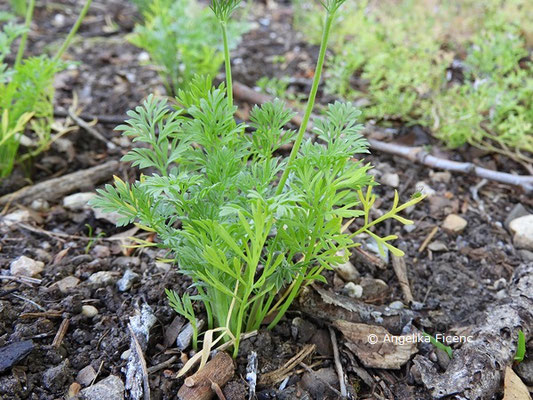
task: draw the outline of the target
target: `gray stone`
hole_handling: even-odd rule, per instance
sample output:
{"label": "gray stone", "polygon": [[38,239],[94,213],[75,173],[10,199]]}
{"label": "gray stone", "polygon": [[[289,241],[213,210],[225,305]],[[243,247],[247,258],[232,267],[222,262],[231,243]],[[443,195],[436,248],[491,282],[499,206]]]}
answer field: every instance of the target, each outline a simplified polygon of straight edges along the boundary
{"label": "gray stone", "polygon": [[382,184],[395,188],[399,187],[400,181],[399,175],[395,173],[385,173],[381,178],[380,180]]}
{"label": "gray stone", "polygon": [[17,276],[24,276],[33,277],[41,273],[44,269],[44,263],[40,261],[36,261],[28,257],[24,256],[21,256],[11,262],[10,267],[10,271],[12,275]]}
{"label": "gray stone", "polygon": [[533,214],[528,215],[517,218],[510,222],[509,227],[514,236],[513,237],[513,242],[516,248],[529,250],[533,250]]}
{"label": "gray stone", "polygon": [[124,384],[120,378],[114,375],[111,375],[106,378],[93,385],[82,390],[79,395],[82,400],[124,400]]}
{"label": "gray stone", "polygon": [[133,272],[132,270],[128,269],[124,274],[123,276],[117,283],[118,290],[122,292],[128,291],[132,287],[135,282],[139,280],[139,276],[138,274]]}
{"label": "gray stone", "polygon": [[349,297],[356,298],[361,298],[363,294],[363,287],[360,285],[356,284],[352,282],[348,282],[344,287],[344,291]]}
{"label": "gray stone", "polygon": [[78,285],[80,281],[77,277],[73,276],[68,276],[55,283],[55,285],[59,288],[60,292],[65,293],[69,292],[70,290]]}
{"label": "gray stone", "polygon": [[428,249],[434,252],[437,252],[448,251],[448,249],[445,243],[437,240],[432,242],[428,245]]}
{"label": "gray stone", "polygon": [[44,372],[43,377],[43,383],[44,387],[53,392],[57,392],[65,386],[69,377],[70,373],[68,360],[65,360],[60,364],[55,367],[50,368]]}
{"label": "gray stone", "polygon": [[398,300],[398,301],[391,302],[388,307],[391,309],[397,310],[401,310],[406,306],[402,303],[404,302]]}
{"label": "gray stone", "polygon": [[10,368],[18,362],[25,358],[34,348],[34,343],[30,340],[25,340],[27,341],[14,342],[0,348],[0,373],[2,373]]}
{"label": "gray stone", "polygon": [[17,210],[12,213],[8,214],[3,217],[0,217],[0,222],[9,227],[15,224],[27,222],[31,220],[31,215],[29,211],[27,210]]}
{"label": "gray stone", "polygon": [[105,258],[110,256],[111,254],[109,247],[101,245],[95,245],[92,251],[95,257],[100,258]]}
{"label": "gray stone", "polygon": [[89,365],[84,368],[78,372],[76,379],[76,381],[82,385],[82,386],[86,386],[90,385],[92,381],[96,378],[97,375],[95,370],[94,369],[91,365]]}
{"label": "gray stone", "polygon": [[94,286],[103,286],[108,285],[113,283],[115,279],[114,274],[110,271],[98,271],[100,272],[93,273],[88,279],[89,284],[90,284]]}
{"label": "gray stone", "polygon": [[510,227],[510,223],[514,220],[521,217],[528,215],[529,213],[525,207],[520,203],[517,203],[510,212],[506,218],[504,222],[504,224],[505,228],[509,229]]}
{"label": "gray stone", "polygon": [[68,209],[73,211],[77,211],[81,210],[87,206],[89,201],[95,197],[97,193],[89,192],[79,192],[81,193],[76,193],[68,196],[63,199],[63,206]]}

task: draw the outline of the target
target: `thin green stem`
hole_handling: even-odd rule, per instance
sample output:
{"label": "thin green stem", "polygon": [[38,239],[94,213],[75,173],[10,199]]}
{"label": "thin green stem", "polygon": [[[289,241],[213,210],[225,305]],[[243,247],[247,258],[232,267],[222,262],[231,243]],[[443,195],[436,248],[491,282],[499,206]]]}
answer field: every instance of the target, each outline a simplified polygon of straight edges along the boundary
{"label": "thin green stem", "polygon": [[331,27],[334,17],[334,13],[327,12],[322,39],[313,82],[306,108],[306,110],[290,155],[284,172],[279,182],[276,193],[278,195],[282,193],[285,184],[287,180],[293,163],[297,155],[305,133],[311,114],[313,110],[318,89],[321,78]]}
{"label": "thin green stem", "polygon": [[19,65],[22,60],[23,55],[25,51],[26,44],[29,30],[30,30],[30,25],[33,17],[33,13],[35,4],[35,0],[30,0],[29,4],[26,10],[25,21],[25,30],[21,38],[21,41],[17,53],[14,66],[15,68]]}
{"label": "thin green stem", "polygon": [[233,94],[232,83],[231,62],[229,46],[227,30],[227,26],[225,22],[221,22],[222,31],[223,35],[224,53],[225,63],[226,85],[228,102],[231,107],[233,106]]}
{"label": "thin green stem", "polygon": [[92,2],[92,0],[87,0],[76,21],[60,48],[54,57],[53,61],[58,61],[63,54],[69,46],[73,38],[77,32],[82,22],[85,17]]}

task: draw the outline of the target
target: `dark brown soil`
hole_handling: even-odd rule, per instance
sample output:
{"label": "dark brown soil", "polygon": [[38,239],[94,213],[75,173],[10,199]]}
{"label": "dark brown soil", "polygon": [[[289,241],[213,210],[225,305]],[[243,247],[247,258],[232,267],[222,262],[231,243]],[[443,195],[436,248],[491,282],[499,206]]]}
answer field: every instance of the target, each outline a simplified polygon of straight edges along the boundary
{"label": "dark brown soil", "polygon": [[[190,284],[175,268],[155,263],[164,254],[153,250],[134,251],[122,248],[120,240],[108,240],[124,230],[97,218],[91,209],[71,211],[54,202],[40,210],[31,210],[30,230],[22,225],[0,226],[0,275],[8,275],[10,262],[21,254],[45,263],[41,284],[25,284],[8,280],[0,280],[0,346],[27,339],[33,340],[35,349],[14,367],[0,375],[0,399],[58,399],[65,395],[81,369],[90,365],[98,372],[98,380],[111,374],[124,377],[124,353],[129,349],[130,337],[127,324],[142,304],[148,304],[157,318],[145,355],[148,367],[161,363],[179,352],[174,346],[164,347],[165,333],[176,316],[164,296],[165,287],[184,292]],[[374,154],[366,158],[375,166],[377,176],[387,172],[399,174],[401,198],[406,199],[416,191],[418,182],[424,181],[437,192],[410,212],[409,217],[415,221],[415,230],[408,230],[395,223],[383,224],[379,234],[398,234],[396,245],[404,251],[414,299],[421,304],[425,317],[412,322],[422,331],[446,333],[460,327],[475,325],[481,311],[498,299],[499,293],[517,266],[527,261],[513,246],[511,236],[503,224],[515,204],[520,203],[533,211],[533,199],[514,188],[489,182],[474,190],[480,180],[454,174],[448,182],[437,182],[431,170],[385,154]],[[164,89],[155,70],[139,63],[140,50],[125,42],[125,35],[130,32],[138,15],[126,0],[96,0],[68,56],[80,64],[60,74],[56,83],[58,112],[72,105],[74,93],[78,96],[78,105],[86,115],[122,116],[152,91],[163,95]],[[292,76],[297,91],[308,90],[317,49],[291,30],[291,9],[285,4],[278,4],[271,10],[259,2],[253,11],[255,26],[235,53],[234,79],[253,87],[261,76]],[[274,331],[261,330],[258,335],[242,343],[235,377],[224,389],[227,399],[247,399],[246,360],[250,350],[259,353],[259,374],[277,369],[298,352],[304,343],[315,342],[319,349],[309,364],[315,369],[333,367],[327,324],[293,310]],[[127,145],[114,153],[81,129],[66,136],[61,146],[56,145],[30,163],[17,167],[12,177],[0,184],[0,195],[11,192],[27,184],[93,166],[127,151]],[[29,50],[34,53],[52,47],[69,29],[82,2],[62,0],[55,2],[38,2]],[[348,373],[348,381],[360,398],[431,398],[410,376],[410,362],[399,371],[367,370],[383,381],[388,389],[366,386],[354,372]],[[322,394],[312,394],[301,379],[305,369],[292,374],[282,391],[277,387],[258,388],[258,399],[333,399],[338,397],[326,388]],[[152,399],[174,399],[184,380],[174,378],[182,363],[178,362],[150,376]],[[386,305],[403,297],[393,269],[356,264],[361,276],[384,280],[389,288],[372,304]],[[461,215],[469,224],[460,235],[447,234],[440,228],[432,241],[442,241],[447,249],[437,252],[417,250],[435,226],[440,226],[446,216],[453,213]],[[486,155],[476,161],[499,169],[524,171],[500,157]],[[128,268],[140,276],[131,289],[120,293],[115,283]],[[386,210],[392,205],[393,191],[384,185],[376,188],[379,210]],[[88,278],[97,271],[112,271],[110,283],[91,285]],[[111,124],[99,123],[96,127],[103,134],[117,143],[123,143]],[[78,278],[79,284],[62,293],[56,283],[69,275]],[[68,329],[58,348],[51,345],[63,320],[69,320]],[[354,357],[342,345],[342,339],[339,333],[342,363],[348,371]],[[329,271],[327,275],[331,290],[342,291],[343,282]],[[99,314],[89,319],[80,312],[84,305],[95,306]],[[116,174],[126,179],[134,178],[136,173],[125,164]],[[474,158],[468,153],[446,153],[449,158]],[[296,330],[294,318],[303,318],[306,323]],[[286,64],[275,62],[274,55],[285,55]],[[414,133],[409,127],[399,132],[408,136]],[[61,373],[48,372],[61,364]],[[95,241],[80,240],[91,235]],[[106,17],[116,24],[106,25]],[[11,204],[10,211],[17,209],[17,204]]]}

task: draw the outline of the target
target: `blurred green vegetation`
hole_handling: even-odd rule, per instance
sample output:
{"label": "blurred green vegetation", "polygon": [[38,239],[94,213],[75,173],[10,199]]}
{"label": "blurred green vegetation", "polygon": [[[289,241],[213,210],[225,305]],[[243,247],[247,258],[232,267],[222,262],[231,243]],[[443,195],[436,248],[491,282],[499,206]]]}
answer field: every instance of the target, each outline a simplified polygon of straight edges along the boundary
{"label": "blurred green vegetation", "polygon": [[[329,73],[325,80],[327,92],[360,103],[365,117],[383,123],[400,120],[408,124],[421,124],[431,129],[432,133],[453,149],[467,143],[477,147],[502,153],[524,163],[533,162],[533,66],[531,59],[531,48],[533,44],[533,3],[529,0],[446,1],[438,0],[388,0],[376,1],[364,0],[356,2],[347,2],[334,25],[333,44],[334,55],[330,60]],[[305,27],[318,25],[322,22],[313,2],[295,0],[295,25],[312,43],[319,43],[318,30],[310,30]]]}

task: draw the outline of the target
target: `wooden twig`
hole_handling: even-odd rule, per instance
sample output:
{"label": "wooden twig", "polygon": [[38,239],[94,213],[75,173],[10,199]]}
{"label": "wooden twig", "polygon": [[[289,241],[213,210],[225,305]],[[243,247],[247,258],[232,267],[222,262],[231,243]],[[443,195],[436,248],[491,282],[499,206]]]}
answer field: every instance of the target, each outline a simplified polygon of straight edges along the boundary
{"label": "wooden twig", "polygon": [[69,325],[70,322],[68,318],[67,318],[62,321],[62,322],[56,334],[52,343],[52,347],[57,348],[59,348],[61,344],[68,329]]}
{"label": "wooden twig", "polygon": [[143,390],[144,400],[150,400],[150,388],[148,378],[148,372],[142,348],[130,323],[128,321],[128,327],[132,338],[134,343],[134,347],[138,357],[139,363],[140,364],[143,376]]}
{"label": "wooden twig", "polygon": [[211,381],[211,388],[215,393],[217,396],[219,400],[226,400],[226,398],[219,384],[213,381]]}
{"label": "wooden twig", "polygon": [[87,187],[91,187],[112,177],[117,172],[120,162],[113,160],[100,165],[87,169],[71,173],[60,177],[47,180],[31,186],[27,186],[15,192],[0,197],[0,206],[4,206],[8,203],[15,202],[26,205],[30,204],[33,200],[40,199],[51,201],[61,198],[65,195]]}
{"label": "wooden twig", "polygon": [[68,113],[69,117],[79,126],[90,134],[95,138],[100,141],[106,144],[107,148],[111,150],[118,148],[116,145],[106,138],[92,126],[83,119],[76,115],[72,108],[69,108]]}
{"label": "wooden twig", "polygon": [[218,352],[212,360],[208,362],[205,366],[194,374],[187,378],[179,390],[177,396],[179,400],[206,400],[211,399],[216,390],[215,383],[219,388],[223,386],[233,377],[235,368],[232,358],[226,352]]}
{"label": "wooden twig", "polygon": [[422,253],[432,239],[434,237],[438,230],[438,226],[435,226],[429,234],[425,239],[421,245],[418,250],[419,253]]}
{"label": "wooden twig", "polygon": [[16,282],[25,284],[29,286],[33,284],[41,284],[42,280],[40,279],[22,276],[18,276],[0,275],[0,279],[7,280],[15,281]]}
{"label": "wooden twig", "polygon": [[413,302],[414,298],[413,298],[408,279],[406,263],[404,258],[392,255],[392,262],[393,268],[398,280],[404,296],[405,300],[409,303]]}
{"label": "wooden twig", "polygon": [[161,363],[154,366],[148,368],[147,371],[149,375],[159,371],[166,368],[170,366],[178,360],[178,356],[172,356],[172,357],[165,361]]}
{"label": "wooden twig", "polygon": [[[398,144],[384,142],[374,139],[368,139],[369,144],[371,149],[399,156],[432,168],[447,170],[453,172],[473,175],[481,178],[521,187],[526,192],[533,192],[533,176],[514,175],[512,174],[486,169],[469,162],[458,162],[436,157],[430,154],[421,147],[410,147]],[[233,82],[233,90],[235,98],[254,104],[261,104],[272,100],[271,96],[259,93],[241,83]],[[291,120],[297,125],[301,125],[301,115],[299,114]],[[311,129],[311,123],[307,126]]]}
{"label": "wooden twig", "polygon": [[36,312],[24,313],[20,315],[21,320],[22,319],[41,318],[59,318],[63,315],[63,311],[55,310],[50,310],[52,311]]}
{"label": "wooden twig", "polygon": [[[84,120],[97,120],[98,123],[114,125],[122,124],[129,117],[126,115],[100,115],[86,114],[82,113],[77,116]],[[65,118],[70,116],[68,111],[58,109],[54,111],[54,117]]]}
{"label": "wooden twig", "polygon": [[313,344],[303,346],[302,350],[289,360],[281,367],[278,369],[263,375],[259,379],[259,384],[264,386],[273,385],[282,381],[286,378],[287,375],[291,373],[293,369],[309,355],[314,351],[316,346]]}
{"label": "wooden twig", "polygon": [[512,278],[506,295],[504,299],[484,312],[484,319],[477,318],[475,327],[469,332],[468,338],[458,349],[454,349],[453,356],[445,372],[441,373],[431,360],[421,355],[417,355],[414,359],[414,363],[421,375],[421,379],[424,384],[432,393],[432,397],[436,399],[451,397],[465,399],[491,399],[500,389],[506,366],[512,365],[516,353],[518,338],[518,331],[522,330],[526,343],[533,337],[533,264],[517,267]]}
{"label": "wooden twig", "polygon": [[332,327],[330,325],[329,329],[332,345],[334,358],[335,368],[338,376],[340,388],[340,394],[343,398],[347,398],[347,391],[346,387],[345,378],[340,358],[337,341],[335,333]]}

